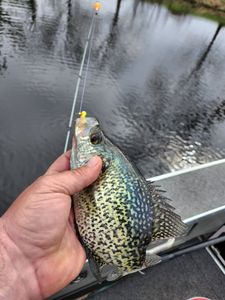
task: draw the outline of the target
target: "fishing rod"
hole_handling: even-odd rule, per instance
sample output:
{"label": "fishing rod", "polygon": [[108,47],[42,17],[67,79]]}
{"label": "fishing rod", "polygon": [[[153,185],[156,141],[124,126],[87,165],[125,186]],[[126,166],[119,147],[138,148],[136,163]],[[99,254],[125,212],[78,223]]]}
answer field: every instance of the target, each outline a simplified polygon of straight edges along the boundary
{"label": "fishing rod", "polygon": [[[94,5],[95,10],[93,14],[84,50],[79,72],[72,105],[69,122],[64,149],[64,152],[67,152],[71,132],[74,116],[80,85],[83,78],[84,80],[81,98],[79,109],[79,113],[81,113],[84,97],[85,90],[86,88],[87,78],[90,62],[92,46],[93,41],[96,18],[101,7],[100,2],[96,2]],[[161,257],[161,261],[164,262],[182,255],[190,253],[197,250],[203,249],[216,244],[220,243],[225,242],[225,236],[221,237],[202,242],[196,244],[192,246],[186,247],[168,254],[163,254]],[[202,166],[197,166],[190,169],[186,170],[177,171],[171,174],[171,173],[147,179],[147,181],[156,181],[165,179],[171,177],[194,171],[215,165],[220,164],[225,162],[225,160],[220,160],[210,163],[208,163]],[[82,76],[85,65],[86,57],[87,59],[86,68],[84,77]],[[154,253],[154,248],[147,250],[147,253],[151,254],[152,250]],[[164,250],[170,250],[169,244],[168,244]]]}
{"label": "fishing rod", "polygon": [[206,240],[208,241],[201,242],[189,247],[183,248],[185,249],[178,250],[168,254],[161,256],[162,260],[163,261],[167,261],[182,255],[186,254],[199,250],[204,249],[211,246],[221,243],[225,242],[225,236],[222,236],[217,238]]}
{"label": "fishing rod", "polygon": [[[88,35],[85,46],[81,63],[77,81],[72,106],[66,137],[66,139],[64,147],[64,153],[68,150],[68,146],[70,138],[71,132],[74,116],[75,109],[78,97],[79,90],[81,82],[83,78],[82,76],[85,63],[85,60],[88,54],[85,74],[84,81],[83,89],[82,93],[80,106],[79,113],[81,112],[84,96],[85,89],[86,87],[87,77],[90,61],[94,31],[95,24],[98,13],[101,7],[101,3],[97,1],[93,6],[94,10],[89,30]],[[89,53],[88,51],[89,48]]]}

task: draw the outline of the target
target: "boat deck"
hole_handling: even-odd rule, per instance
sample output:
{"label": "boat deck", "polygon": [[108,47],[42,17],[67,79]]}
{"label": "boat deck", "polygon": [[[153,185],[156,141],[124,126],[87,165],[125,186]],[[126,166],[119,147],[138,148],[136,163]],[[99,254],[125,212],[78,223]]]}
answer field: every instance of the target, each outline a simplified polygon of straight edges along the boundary
{"label": "boat deck", "polygon": [[202,250],[183,256],[151,268],[145,271],[143,276],[139,273],[135,274],[123,279],[108,289],[87,298],[93,300],[127,300],[151,300],[186,300],[192,297],[197,296],[207,297],[213,300],[221,300],[225,299],[225,277],[206,250]]}
{"label": "boat deck", "polygon": [[[144,271],[144,275],[137,273],[124,278],[114,284],[107,289],[103,287],[102,291],[89,295],[89,299],[96,300],[106,299],[115,300],[125,299],[134,300],[138,299],[165,300],[185,300],[195,296],[201,296],[208,297],[212,300],[221,300],[225,299],[225,278],[223,273],[206,250],[202,249],[155,266]],[[173,200],[173,204],[176,208],[177,212],[181,214],[182,218],[189,221],[203,220],[199,222],[201,228],[197,230],[197,236],[201,231],[211,232],[216,230],[224,224],[225,216],[225,164],[218,165],[157,181],[156,183],[166,190],[166,195]],[[89,285],[94,284],[92,275],[88,272],[88,276],[80,282],[72,284],[51,299],[75,299],[75,293],[79,290],[84,289]]]}

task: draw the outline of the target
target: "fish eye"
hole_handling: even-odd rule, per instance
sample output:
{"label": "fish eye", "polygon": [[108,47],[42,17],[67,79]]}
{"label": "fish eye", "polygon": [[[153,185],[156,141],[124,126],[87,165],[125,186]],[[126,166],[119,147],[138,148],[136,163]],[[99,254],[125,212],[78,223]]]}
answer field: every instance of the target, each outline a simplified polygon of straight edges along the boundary
{"label": "fish eye", "polygon": [[99,130],[99,132],[92,133],[90,137],[90,140],[92,144],[96,145],[100,143],[101,143],[102,139],[102,134]]}

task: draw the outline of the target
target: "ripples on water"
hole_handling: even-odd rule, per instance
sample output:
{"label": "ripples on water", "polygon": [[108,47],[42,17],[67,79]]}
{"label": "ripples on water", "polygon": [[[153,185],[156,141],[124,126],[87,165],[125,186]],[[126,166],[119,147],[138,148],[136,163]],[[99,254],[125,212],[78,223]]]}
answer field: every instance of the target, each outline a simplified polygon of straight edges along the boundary
{"label": "ripples on water", "polygon": [[[105,2],[97,23],[84,106],[90,115],[94,115],[100,120],[107,135],[129,155],[146,177],[152,176],[225,157],[225,142],[224,127],[225,97],[224,75],[225,31],[217,24],[197,17],[173,15],[164,8],[135,0],[131,1],[123,0],[119,11],[116,12],[116,1]],[[2,213],[20,191],[44,171],[51,161],[55,159],[63,150],[67,125],[73,97],[76,80],[91,18],[91,1],[75,1],[37,0],[25,1],[1,0],[0,5],[0,143],[0,165],[1,169],[0,186],[0,208]]]}

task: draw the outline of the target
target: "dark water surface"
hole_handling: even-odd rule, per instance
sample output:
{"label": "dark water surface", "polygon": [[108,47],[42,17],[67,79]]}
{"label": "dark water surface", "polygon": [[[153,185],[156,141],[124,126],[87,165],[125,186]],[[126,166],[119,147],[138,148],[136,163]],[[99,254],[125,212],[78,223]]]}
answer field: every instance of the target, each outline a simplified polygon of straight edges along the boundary
{"label": "dark water surface", "polygon": [[[100,120],[106,133],[137,165],[146,177],[158,175],[175,170],[225,157],[225,30],[216,23],[197,17],[172,15],[166,8],[133,0],[123,0],[119,11],[116,12],[117,1],[103,1],[103,9],[97,21],[93,44],[93,49],[83,108]],[[26,0],[0,0],[0,171],[0,214],[4,211],[20,191],[46,170],[47,166],[63,151],[67,126],[73,98],[76,81],[92,15],[91,1]]]}

